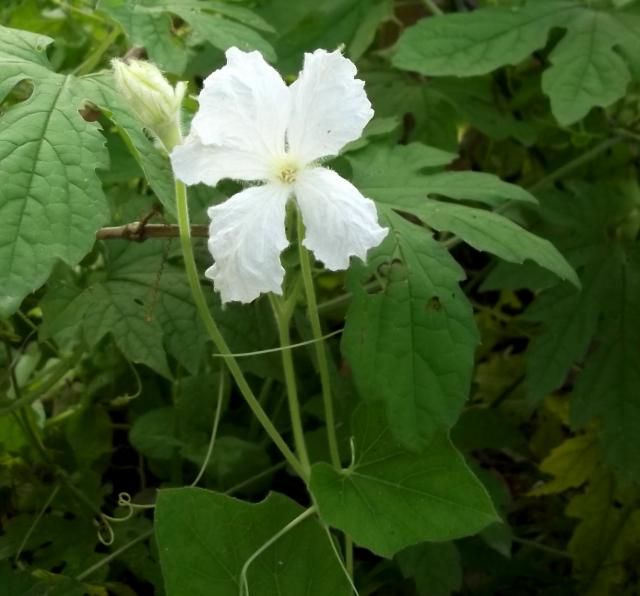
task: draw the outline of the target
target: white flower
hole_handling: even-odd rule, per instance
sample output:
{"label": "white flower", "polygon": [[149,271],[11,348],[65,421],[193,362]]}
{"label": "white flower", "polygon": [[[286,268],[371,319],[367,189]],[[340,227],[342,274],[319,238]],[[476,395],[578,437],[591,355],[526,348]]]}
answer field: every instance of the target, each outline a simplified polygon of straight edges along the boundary
{"label": "white flower", "polygon": [[285,209],[288,200],[294,196],[307,230],[303,243],[330,270],[347,269],[351,255],[366,259],[367,251],[381,242],[388,232],[378,224],[375,205],[350,183],[331,170],[318,166],[317,159],[338,154],[344,145],[358,138],[373,115],[362,81],[355,79],[356,66],[337,51],[329,53],[321,49],[305,56],[304,67],[296,81],[288,88],[277,72],[266,63],[259,52],[244,52],[232,47],[226,53],[227,65],[208,76],[199,98],[200,107],[192,122],[191,132],[183,144],[174,149],[171,158],[176,177],[188,184],[205,183],[214,187],[223,178],[245,181],[260,181],[264,184],[249,187],[207,211],[211,219],[209,249],[216,263],[205,272],[214,281],[223,301],[250,302],[264,292],[282,293],[284,270],[280,262],[280,254],[288,244],[285,229]]}
{"label": "white flower", "polygon": [[112,64],[116,85],[119,91],[145,127],[161,141],[167,150],[171,150],[175,145],[181,141],[180,128],[180,112],[187,86],[185,82],[178,82],[174,89],[155,65],[147,61],[130,59],[126,62],[118,59],[113,59]]}

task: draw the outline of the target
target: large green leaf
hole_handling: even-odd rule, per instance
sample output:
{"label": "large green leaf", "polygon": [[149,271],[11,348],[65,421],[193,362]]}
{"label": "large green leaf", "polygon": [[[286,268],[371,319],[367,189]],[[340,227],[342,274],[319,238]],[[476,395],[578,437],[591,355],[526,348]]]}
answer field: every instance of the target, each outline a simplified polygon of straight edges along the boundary
{"label": "large green leaf", "polygon": [[536,203],[536,199],[530,193],[518,186],[502,181],[493,174],[467,171],[453,172],[423,172],[427,168],[431,169],[446,165],[455,159],[455,155],[417,142],[404,146],[372,145],[348,157],[353,169],[353,182],[365,195],[386,206],[407,210],[418,208],[423,204],[426,197],[430,195],[441,195],[456,200],[467,200],[492,205],[497,205],[509,200],[521,202]]}
{"label": "large green leaf", "polygon": [[[636,396],[636,385],[640,356],[635,338],[628,332],[637,325],[640,260],[635,243],[638,227],[637,214],[638,196],[636,187],[602,183],[597,185],[573,184],[570,193],[553,193],[542,198],[543,228],[580,272],[583,285],[582,293],[574,293],[566,286],[552,287],[541,294],[526,313],[526,318],[541,323],[541,331],[533,340],[527,356],[527,373],[526,384],[530,398],[538,399],[562,385],[575,386],[571,401],[571,417],[575,425],[585,425],[595,417],[601,419],[604,429],[600,436],[604,453],[611,465],[625,477],[640,478],[637,454],[640,423],[640,406]],[[574,365],[581,365],[575,375],[569,374]]]}
{"label": "large green leaf", "polygon": [[356,543],[382,556],[390,557],[405,547],[425,541],[443,541],[474,534],[498,519],[490,498],[483,486],[468,468],[463,458],[452,445],[445,430],[435,433],[430,442],[421,450],[410,451],[397,442],[389,428],[382,409],[375,407],[362,407],[354,414],[353,439],[354,459],[348,469],[338,471],[327,463],[317,463],[312,468],[310,488],[325,522],[350,534]]}
{"label": "large green leaf", "polygon": [[45,48],[52,40],[42,36],[0,27],[0,101],[17,84],[28,79],[33,83],[33,90],[30,97],[13,105],[0,116],[0,278],[0,314],[9,314],[15,311],[23,298],[46,281],[58,259],[74,265],[90,250],[95,241],[95,233],[108,218],[108,209],[95,168],[106,168],[108,161],[104,140],[97,125],[86,122],[79,113],[85,99],[75,77],[56,74],[50,70],[46,59]]}
{"label": "large green leaf", "polygon": [[80,285],[64,282],[54,285],[48,293],[43,304],[44,317],[46,322],[45,334],[55,335],[79,325],[85,339],[89,345],[94,345],[106,335],[111,334],[122,352],[132,361],[143,363],[170,377],[165,349],[175,356],[188,370],[195,371],[199,365],[206,339],[182,269],[164,261],[161,247],[153,242],[136,244],[125,241],[110,241],[107,247],[107,265],[105,270],[95,274],[88,283]]}
{"label": "large green leaf", "polygon": [[[389,421],[395,435],[408,444],[417,445],[430,438],[438,428],[453,426],[468,395],[475,348],[478,338],[471,307],[458,284],[465,274],[443,247],[433,239],[428,230],[418,227],[390,210],[385,212],[385,224],[392,229],[381,246],[370,252],[367,265],[353,268],[347,281],[353,295],[341,346],[351,367],[356,385],[362,398],[369,401],[380,401],[386,403]],[[382,278],[383,288],[369,293],[362,287],[361,282],[375,276]]]}
{"label": "large green leaf", "polygon": [[452,232],[478,250],[489,252],[509,262],[520,263],[529,260],[554,273],[561,279],[569,281],[576,287],[580,287],[580,282],[574,270],[551,242],[531,233],[507,218],[497,213],[456,204],[430,200],[425,200],[416,211],[430,227],[440,231]]}
{"label": "large green leaf", "polygon": [[430,75],[472,76],[487,73],[501,66],[519,63],[536,50],[545,46],[551,30],[555,28],[565,29],[565,35],[551,54],[552,65],[543,75],[543,89],[550,96],[553,113],[561,124],[570,124],[583,118],[595,106],[607,106],[624,96],[633,72],[640,64],[640,15],[627,11],[609,11],[590,7],[577,0],[530,0],[522,7],[489,8],[468,13],[425,19],[405,31],[399,41],[393,61],[397,67]]}
{"label": "large green leaf", "polygon": [[[238,596],[241,570],[246,562],[260,547],[285,526],[304,511],[301,507],[283,495],[272,493],[261,503],[248,503],[220,494],[195,488],[159,490],[155,516],[156,536],[160,553],[160,560],[168,596],[211,596]],[[250,565],[247,576],[249,592],[252,596],[299,596],[303,594],[349,596],[351,592],[349,583],[342,570],[326,534],[316,519],[310,517],[282,536]]]}
{"label": "large green leaf", "polygon": [[574,15],[582,6],[577,0],[535,0],[521,8],[511,7],[489,8],[468,13],[451,14],[436,18],[428,18],[405,30],[398,42],[392,63],[397,67],[435,76],[451,75],[469,76],[486,74],[503,65],[519,63],[546,43],[550,28]]}

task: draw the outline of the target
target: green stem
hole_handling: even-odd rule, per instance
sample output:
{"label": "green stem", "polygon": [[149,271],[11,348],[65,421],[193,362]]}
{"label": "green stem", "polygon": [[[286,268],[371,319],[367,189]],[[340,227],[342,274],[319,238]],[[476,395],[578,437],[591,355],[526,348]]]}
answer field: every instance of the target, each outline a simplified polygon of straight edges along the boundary
{"label": "green stem", "polygon": [[[304,469],[304,480],[308,480],[310,473],[310,463],[306,446],[302,421],[292,354],[291,350],[285,348],[281,353],[292,428],[297,455]],[[276,297],[270,297],[278,329],[280,343],[283,348],[290,345],[290,331],[291,309],[277,302]]]}
{"label": "green stem", "polygon": [[347,572],[349,576],[352,580],[354,576],[354,569],[353,546],[353,542],[351,536],[345,533],[345,564]]}
{"label": "green stem", "polygon": [[568,552],[553,548],[532,540],[517,537],[513,535],[512,540],[513,542],[527,546],[532,548],[549,554],[556,557],[563,558],[571,558],[571,556]]}
{"label": "green stem", "polygon": [[444,13],[435,2],[434,0],[423,0],[424,3],[429,11],[435,16],[440,16],[444,14]]}
{"label": "green stem", "polygon": [[616,132],[621,136],[634,141],[636,142],[640,142],[640,134],[636,133],[636,132],[625,129],[617,129]]}
{"label": "green stem", "polygon": [[79,360],[82,355],[81,350],[76,350],[69,358],[62,361],[43,374],[43,375],[27,385],[26,390],[16,394],[16,399],[9,401],[4,401],[0,402],[0,416],[7,415],[42,398],[43,400],[54,387],[73,367]]}
{"label": "green stem", "polygon": [[74,69],[72,74],[79,76],[91,73],[101,61],[104,55],[122,33],[119,27],[115,27],[102,41],[99,45],[79,66]]}
{"label": "green stem", "polygon": [[54,4],[64,9],[77,14],[87,19],[99,24],[104,25],[108,22],[94,13],[96,12],[89,12],[80,8],[74,6],[68,3],[63,0],[52,0],[53,4]]}
{"label": "green stem", "polygon": [[60,489],[60,484],[56,484],[43,506],[33,521],[20,544],[15,556],[14,562],[17,566],[20,562],[20,557],[36,527],[57,495]]}
{"label": "green stem", "polygon": [[303,246],[302,241],[304,234],[304,225],[302,219],[299,215],[297,221],[297,232],[300,263],[308,310],[308,315],[311,326],[321,384],[326,424],[326,429],[330,456],[332,464],[336,469],[340,469],[341,462],[336,433],[336,428],[331,389],[331,383],[326,348],[324,344],[311,266],[309,251]]}
{"label": "green stem", "polygon": [[588,163],[612,147],[624,141],[624,136],[618,134],[612,138],[606,139],[586,152],[557,169],[553,172],[532,185],[527,189],[531,192],[534,193],[543,189],[580,167]]}
{"label": "green stem", "polygon": [[208,334],[220,353],[226,356],[224,360],[237,386],[251,410],[284,457],[298,475],[302,478],[306,478],[306,470],[295,456],[271,421],[269,417],[260,405],[211,314],[201,286],[192,247],[186,188],[182,182],[175,180],[175,186],[176,202],[182,252],[189,284],[196,308]]}

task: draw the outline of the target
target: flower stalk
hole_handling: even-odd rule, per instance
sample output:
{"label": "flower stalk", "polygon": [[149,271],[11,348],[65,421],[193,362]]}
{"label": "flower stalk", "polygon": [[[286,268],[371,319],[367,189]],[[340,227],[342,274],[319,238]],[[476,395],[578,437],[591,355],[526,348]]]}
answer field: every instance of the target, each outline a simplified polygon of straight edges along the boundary
{"label": "flower stalk", "polygon": [[307,471],[288,446],[256,398],[244,375],[211,314],[202,289],[194,256],[191,238],[186,186],[177,179],[175,185],[176,204],[181,246],[187,276],[194,302],[207,332],[219,352],[225,356],[224,360],[237,386],[248,405],[268,435],[276,445],[288,463],[301,478],[306,478]]}
{"label": "flower stalk", "polygon": [[302,243],[304,235],[304,223],[298,213],[297,222],[297,232],[300,266],[307,304],[308,316],[311,326],[313,339],[321,385],[329,450],[332,465],[339,470],[341,463],[335,427],[335,420],[331,388],[331,382],[326,349],[324,343],[313,278],[309,252]]}
{"label": "flower stalk", "polygon": [[[304,480],[308,480],[310,473],[310,462],[306,445],[298,395],[295,371],[293,362],[292,351],[284,348],[281,353],[292,428],[297,455],[304,469]],[[290,325],[293,309],[292,304],[282,300],[278,300],[275,296],[271,296],[271,302],[278,329],[280,343],[282,348],[288,347],[291,343],[290,334]]]}

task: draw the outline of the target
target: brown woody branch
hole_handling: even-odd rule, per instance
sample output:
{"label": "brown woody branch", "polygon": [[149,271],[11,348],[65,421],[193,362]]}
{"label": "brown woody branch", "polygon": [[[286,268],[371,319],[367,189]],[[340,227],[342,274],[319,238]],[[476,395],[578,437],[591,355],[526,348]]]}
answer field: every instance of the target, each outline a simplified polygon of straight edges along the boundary
{"label": "brown woody branch", "polygon": [[[105,227],[97,231],[96,238],[102,240],[122,239],[131,241],[142,242],[151,238],[173,238],[179,236],[179,226],[171,224],[149,224],[142,221],[140,222],[134,222],[120,226],[109,227]],[[208,225],[191,225],[191,235],[194,237],[208,237]]]}

